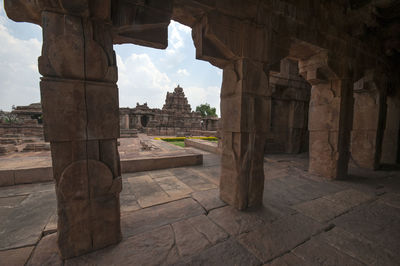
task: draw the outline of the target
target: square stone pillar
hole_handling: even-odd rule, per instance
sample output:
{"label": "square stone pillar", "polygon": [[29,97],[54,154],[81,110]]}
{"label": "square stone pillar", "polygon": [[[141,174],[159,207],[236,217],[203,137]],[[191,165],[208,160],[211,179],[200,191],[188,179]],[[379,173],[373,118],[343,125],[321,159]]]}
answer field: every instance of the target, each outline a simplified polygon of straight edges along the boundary
{"label": "square stone pillar", "polygon": [[351,137],[351,150],[352,162],[358,167],[370,169],[375,169],[379,168],[380,159],[382,147],[382,142],[384,127],[386,107],[385,104],[385,88],[378,88],[376,83],[373,81],[371,76],[366,76],[354,84],[354,111],[353,128]]}
{"label": "square stone pillar", "polygon": [[353,98],[352,93],[353,82],[350,80],[339,79],[335,80],[330,80],[326,83],[320,83],[312,86],[309,110],[309,172],[333,179],[343,179],[347,177],[347,173],[349,157],[350,135],[351,131]]}
{"label": "square stone pillar", "polygon": [[382,146],[381,163],[390,164],[394,164],[399,163],[399,141],[400,133],[399,135],[400,129],[400,97],[399,93],[390,95],[386,98],[386,103],[387,107],[386,112],[386,121],[385,126]]}
{"label": "square stone pillar", "polygon": [[58,244],[62,258],[68,258],[77,256],[121,241],[119,194],[122,188],[117,139],[119,135],[119,111],[116,62],[112,44],[111,25],[98,19],[55,12],[42,11],[43,43],[42,55],[39,59],[39,71],[44,76],[40,84],[44,123],[45,139],[50,142],[58,206]]}
{"label": "square stone pillar", "polygon": [[309,118],[308,122],[309,132],[309,172],[329,178],[336,179],[343,179],[347,177],[348,162],[350,155],[350,138],[352,126],[353,110],[353,88],[354,80],[348,76],[350,71],[346,68],[345,59],[341,58],[342,61],[335,61],[325,51],[306,60],[299,61],[300,74],[312,85],[310,102],[309,107]]}
{"label": "square stone pillar", "polygon": [[221,115],[222,155],[221,164],[220,195],[221,199],[240,210],[255,206],[262,204],[262,199],[264,184],[263,157],[266,134],[269,129],[269,115],[271,94],[268,88],[268,77],[263,68],[263,63],[247,59],[241,59],[233,62],[224,68],[223,73],[223,79],[221,93]]}

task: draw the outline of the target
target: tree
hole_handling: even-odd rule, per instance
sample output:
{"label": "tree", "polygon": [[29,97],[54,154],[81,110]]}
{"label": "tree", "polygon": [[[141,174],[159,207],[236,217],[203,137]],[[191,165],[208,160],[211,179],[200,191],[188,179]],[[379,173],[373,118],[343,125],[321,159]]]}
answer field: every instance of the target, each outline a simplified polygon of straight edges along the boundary
{"label": "tree", "polygon": [[200,113],[202,117],[210,116],[217,117],[216,110],[216,108],[212,107],[207,103],[203,104],[202,104],[196,107],[196,112],[198,112]]}

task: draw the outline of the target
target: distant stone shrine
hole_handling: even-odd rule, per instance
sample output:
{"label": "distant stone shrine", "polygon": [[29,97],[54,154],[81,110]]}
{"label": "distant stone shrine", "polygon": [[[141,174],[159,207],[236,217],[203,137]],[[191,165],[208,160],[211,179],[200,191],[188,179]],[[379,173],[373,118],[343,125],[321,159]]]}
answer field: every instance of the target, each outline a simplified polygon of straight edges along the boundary
{"label": "distant stone shrine", "polygon": [[18,106],[13,108],[12,112],[3,112],[0,116],[0,155],[20,151],[35,151],[50,150],[50,146],[49,143],[44,143],[44,137],[42,119],[42,109],[40,103],[34,103],[27,106]]}
{"label": "distant stone shrine", "polygon": [[135,129],[149,135],[168,135],[181,136],[190,135],[192,130],[201,130],[201,116],[199,113],[192,111],[191,107],[184,93],[183,88],[178,85],[172,93],[167,92],[165,103],[162,109],[148,107],[147,103],[140,105],[138,102],[135,108],[120,108],[120,118],[121,132],[130,129]]}

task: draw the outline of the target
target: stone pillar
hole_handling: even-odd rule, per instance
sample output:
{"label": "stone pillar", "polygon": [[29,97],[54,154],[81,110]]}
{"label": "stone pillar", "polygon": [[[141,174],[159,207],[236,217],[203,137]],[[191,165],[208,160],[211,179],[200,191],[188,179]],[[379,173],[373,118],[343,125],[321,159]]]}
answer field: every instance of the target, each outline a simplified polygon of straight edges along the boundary
{"label": "stone pillar", "polygon": [[279,35],[273,30],[269,20],[265,21],[265,27],[258,27],[256,23],[246,21],[212,10],[196,22],[192,29],[192,34],[196,50],[196,58],[207,61],[223,70],[223,79],[221,91],[221,112],[220,127],[222,147],[220,187],[220,198],[229,204],[241,210],[262,204],[264,183],[263,159],[266,134],[269,129],[271,92],[268,79],[269,71],[275,67],[279,68],[280,60],[288,54],[289,40]]}
{"label": "stone pillar", "polygon": [[[341,179],[346,178],[348,166],[349,156],[350,136],[352,125],[353,97],[353,80],[349,78],[349,71],[345,68],[345,64],[341,64],[333,61],[326,53],[322,53],[308,59],[299,62],[300,72],[305,79],[312,85],[309,109],[309,172],[333,179]],[[331,67],[332,63],[336,67]]]}
{"label": "stone pillar", "polygon": [[352,162],[358,167],[370,169],[377,169],[379,166],[382,147],[382,142],[384,127],[386,107],[385,100],[386,88],[385,84],[378,84],[378,82],[374,80],[374,73],[371,72],[360,80],[354,84],[354,111],[353,128],[351,137],[351,150]]}
{"label": "stone pillar", "polygon": [[[87,15],[89,10],[82,8],[76,1],[61,8],[56,12],[44,11],[40,13],[42,19],[43,37],[42,55],[39,59],[39,70],[43,77],[40,84],[44,123],[45,137],[51,144],[52,159],[58,205],[58,245],[62,257],[67,258],[77,256],[121,241],[119,194],[122,188],[117,140],[119,136],[119,116],[116,59],[113,51],[111,27],[107,19],[109,15],[101,13],[106,18],[95,16],[96,14]],[[108,9],[105,5],[103,13]]]}
{"label": "stone pillar", "polygon": [[221,109],[222,125],[221,129],[222,139],[221,180],[220,178],[220,195],[221,199],[239,209],[245,209],[248,207],[260,205],[262,201],[264,182],[263,159],[266,134],[269,128],[269,124],[264,122],[269,120],[270,100],[271,95],[268,89],[268,77],[263,68],[263,63],[252,60],[246,59],[241,59],[233,62],[224,68],[223,73],[223,79],[221,93]]}
{"label": "stone pillar", "polygon": [[129,124],[130,119],[129,118],[129,114],[122,114],[121,117],[121,121],[120,125],[122,129],[129,129],[130,127],[130,122]]}
{"label": "stone pillar", "polygon": [[400,120],[400,95],[398,92],[396,95],[394,90],[391,95],[390,93],[386,99],[387,107],[385,128],[384,133],[382,147],[381,163],[390,164],[394,164],[399,163],[399,155],[398,157],[399,152]]}

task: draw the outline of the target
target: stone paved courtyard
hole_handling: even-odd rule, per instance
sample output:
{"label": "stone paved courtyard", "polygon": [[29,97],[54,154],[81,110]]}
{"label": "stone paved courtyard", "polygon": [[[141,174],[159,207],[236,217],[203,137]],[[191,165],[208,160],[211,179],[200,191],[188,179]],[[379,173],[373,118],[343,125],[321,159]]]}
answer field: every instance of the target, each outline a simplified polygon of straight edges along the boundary
{"label": "stone paved courtyard", "polygon": [[77,258],[61,261],[57,252],[56,237],[56,197],[53,183],[45,183],[4,187],[0,189],[0,265],[108,265],[282,265],[400,265],[400,173],[395,171],[357,171],[351,168],[349,180],[343,181],[329,181],[306,173],[308,161],[306,153],[294,156],[280,155],[265,156],[264,164],[266,176],[263,207],[240,212],[220,201],[218,195],[220,165],[218,156],[204,152],[204,165],[123,175],[123,190],[121,194],[121,218],[123,238],[122,243]]}

